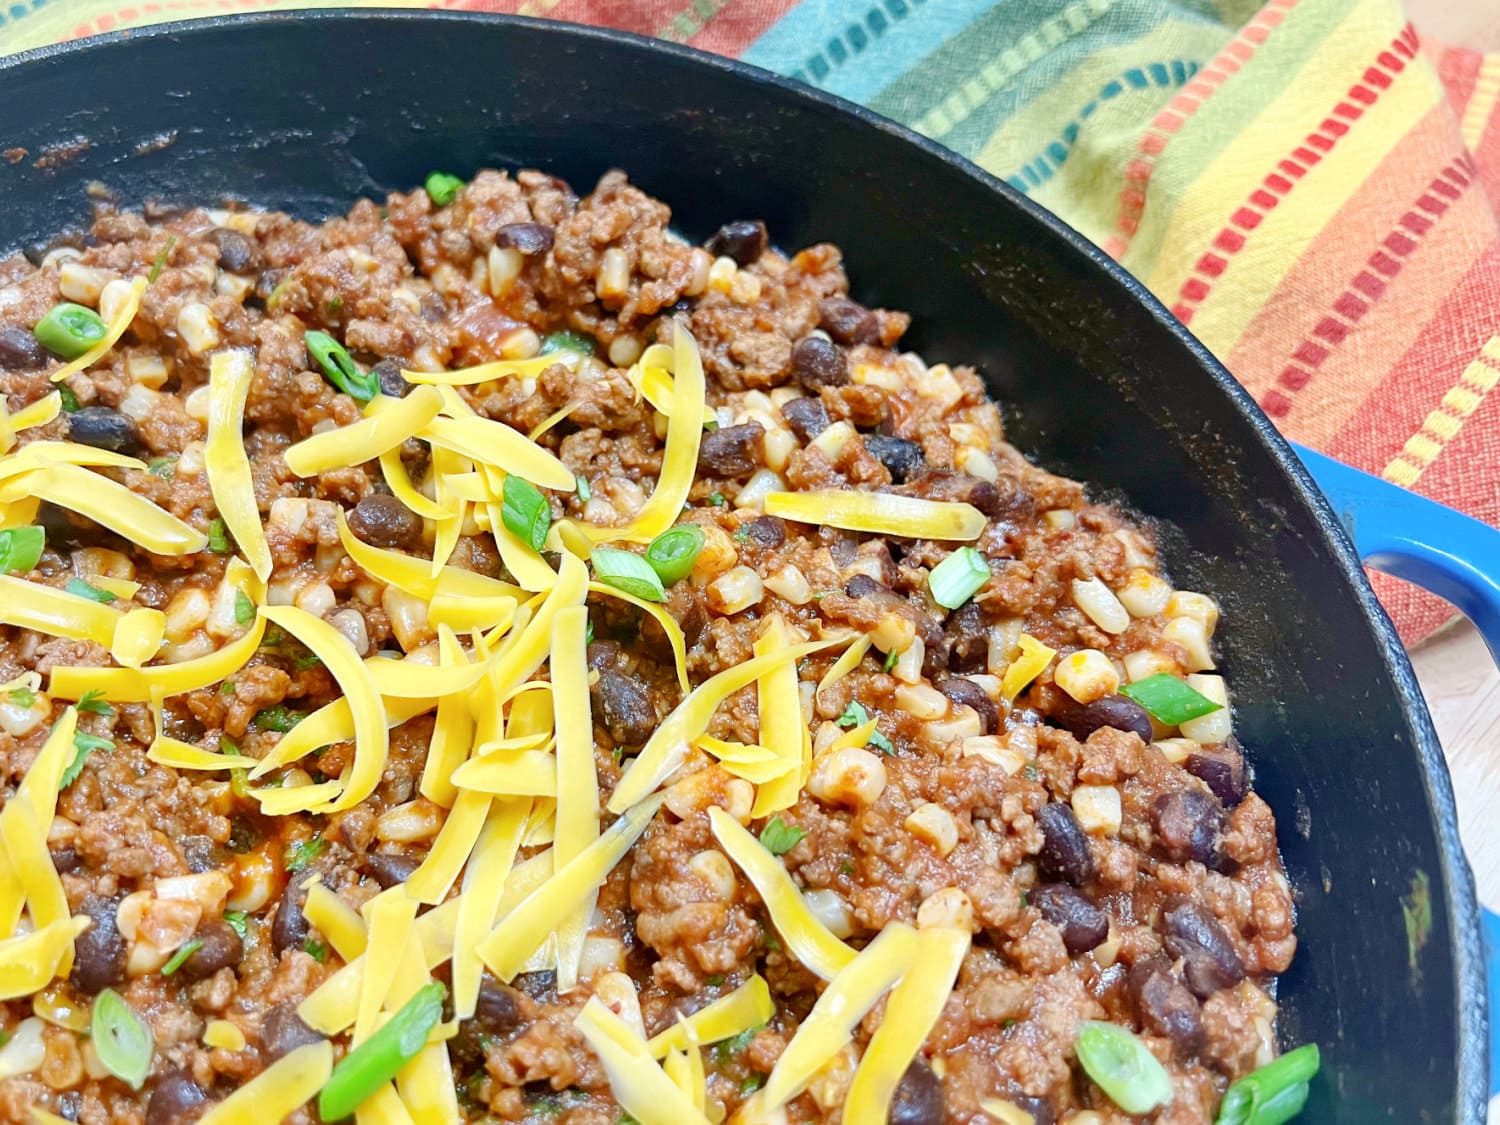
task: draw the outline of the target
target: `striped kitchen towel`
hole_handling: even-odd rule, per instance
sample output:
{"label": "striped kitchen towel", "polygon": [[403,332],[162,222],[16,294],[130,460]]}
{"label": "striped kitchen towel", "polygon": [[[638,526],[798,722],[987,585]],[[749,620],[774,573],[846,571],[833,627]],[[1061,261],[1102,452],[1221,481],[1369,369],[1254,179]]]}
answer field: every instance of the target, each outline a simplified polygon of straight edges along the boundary
{"label": "striped kitchen towel", "polygon": [[[1500,293],[1500,57],[1424,42],[1392,0],[1003,0],[446,0],[445,7],[512,12],[615,26],[742,58],[868,105],[958,150],[1064,217],[1140,277],[1228,366],[1289,436],[1500,525]],[[293,0],[19,0],[0,12],[0,52],[195,14],[302,6]],[[1381,593],[1408,642],[1420,640],[1453,615],[1450,606],[1378,575]]]}

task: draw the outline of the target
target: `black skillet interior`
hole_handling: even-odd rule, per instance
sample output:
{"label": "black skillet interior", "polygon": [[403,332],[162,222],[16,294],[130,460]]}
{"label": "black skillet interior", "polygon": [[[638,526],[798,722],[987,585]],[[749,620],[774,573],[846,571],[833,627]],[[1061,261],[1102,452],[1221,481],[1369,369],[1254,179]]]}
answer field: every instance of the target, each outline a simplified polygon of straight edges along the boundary
{"label": "black skillet interior", "polygon": [[[1485,1068],[1484,1017],[1472,883],[1459,849],[1448,776],[1409,668],[1342,541],[1261,415],[1161,308],[1062,225],[966,164],[882,121],[745,68],[622,36],[499,18],[369,11],[240,17],[116,36],[92,46],[45,50],[0,64],[0,102],[10,106],[2,147],[25,147],[27,158],[1,167],[0,245],[21,246],[86,219],[85,185],[99,180],[134,205],[151,196],[198,202],[234,197],[316,218],[343,211],[353,197],[414,185],[434,166],[464,175],[481,166],[549,168],[584,189],[613,165],[674,206],[678,227],[699,238],[728,218],[763,217],[782,246],[830,240],[843,246],[859,299],[912,311],[910,345],[932,360],[975,363],[1005,408],[1012,438],[1045,465],[1124,495],[1138,509],[1176,525],[1169,554],[1180,586],[1212,590],[1224,603],[1223,663],[1237,697],[1237,730],[1254,757],[1259,789],[1278,813],[1288,869],[1299,895],[1301,951],[1281,987],[1284,1041],[1321,1043],[1327,1062],[1303,1121],[1480,1122]],[[1431,888],[1431,931],[1409,935],[1402,904],[1423,877]],[[78,137],[90,142],[81,155],[40,168],[37,157]]]}

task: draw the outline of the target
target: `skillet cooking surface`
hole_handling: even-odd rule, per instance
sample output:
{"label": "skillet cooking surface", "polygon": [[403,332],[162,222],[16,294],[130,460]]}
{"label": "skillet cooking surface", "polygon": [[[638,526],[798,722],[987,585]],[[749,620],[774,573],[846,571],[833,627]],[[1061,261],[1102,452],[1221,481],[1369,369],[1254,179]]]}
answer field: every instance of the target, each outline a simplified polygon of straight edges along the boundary
{"label": "skillet cooking surface", "polygon": [[[1134,507],[1172,522],[1166,553],[1179,585],[1212,591],[1224,605],[1223,662],[1237,690],[1236,727],[1257,768],[1257,789],[1277,812],[1288,871],[1299,894],[1301,950],[1281,985],[1283,1042],[1320,1042],[1325,1061],[1303,1121],[1481,1122],[1485,1070],[1484,1009],[1473,885],[1459,847],[1448,775],[1408,663],[1345,542],[1299,466],[1246,395],[1149,295],[1061,223],[959,158],[871,114],[744,66],[619,34],[523,20],[456,14],[345,11],[260,15],[170,25],[15,57],[0,63],[0,99],[9,109],[5,145],[28,149],[25,159],[1,167],[0,245],[21,246],[87,220],[86,184],[101,180],[132,207],[153,196],[191,203],[235,197],[311,219],[344,212],[353,197],[418,184],[430,169],[541,166],[585,188],[611,165],[674,206],[678,228],[698,240],[729,216],[764,217],[779,245],[829,241],[842,245],[863,301],[912,311],[910,346],[933,361],[974,362],[1005,409],[1012,440],[1046,467],[1122,493]],[[1401,903],[1420,872],[1430,879],[1434,918],[1424,942],[1410,946]],[[83,152],[38,168],[39,155],[83,137]]]}

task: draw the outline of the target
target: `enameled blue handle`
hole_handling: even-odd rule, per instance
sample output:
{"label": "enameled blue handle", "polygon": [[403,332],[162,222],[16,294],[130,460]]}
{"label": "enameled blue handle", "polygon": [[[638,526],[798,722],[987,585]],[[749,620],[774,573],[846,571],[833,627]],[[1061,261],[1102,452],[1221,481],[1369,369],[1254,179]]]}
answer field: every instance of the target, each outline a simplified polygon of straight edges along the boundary
{"label": "enameled blue handle", "polygon": [[[1456,605],[1479,629],[1496,661],[1500,663],[1500,531],[1461,513],[1298,445],[1295,449],[1346,528],[1361,558],[1371,567],[1421,585]],[[1487,970],[1490,1020],[1491,1096],[1500,1095],[1500,916],[1484,908],[1481,920]]]}

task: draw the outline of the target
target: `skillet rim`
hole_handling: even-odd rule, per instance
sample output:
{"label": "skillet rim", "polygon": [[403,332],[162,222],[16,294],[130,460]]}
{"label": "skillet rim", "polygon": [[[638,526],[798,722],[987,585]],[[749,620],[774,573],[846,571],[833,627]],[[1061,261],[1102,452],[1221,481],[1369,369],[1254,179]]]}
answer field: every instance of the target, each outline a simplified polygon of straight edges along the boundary
{"label": "skillet rim", "polygon": [[698,66],[727,79],[774,89],[780,94],[849,118],[970,178],[1121,289],[1198,363],[1285,478],[1317,529],[1328,561],[1355,594],[1401,707],[1422,772],[1426,800],[1433,817],[1447,895],[1446,923],[1452,936],[1459,1011],[1455,1012],[1458,1049],[1455,1096],[1460,1122],[1478,1125],[1485,1119],[1489,1078],[1488,1006],[1478,898],[1473,875],[1459,836],[1457,807],[1445,756],[1412,666],[1393,625],[1376,596],[1342,522],[1291,447],[1257,403],[1210,351],[1137,279],[1066,222],[959,153],[861,105],[749,63],[632,32],[543,18],[467,10],[369,7],[237,13],[159,23],[45,45],[0,58],[0,76],[51,64],[84,67],[90,54],[123,47],[139,39],[187,39],[240,27],[294,23],[345,24],[407,22],[491,23],[557,36],[559,40],[620,45]]}

